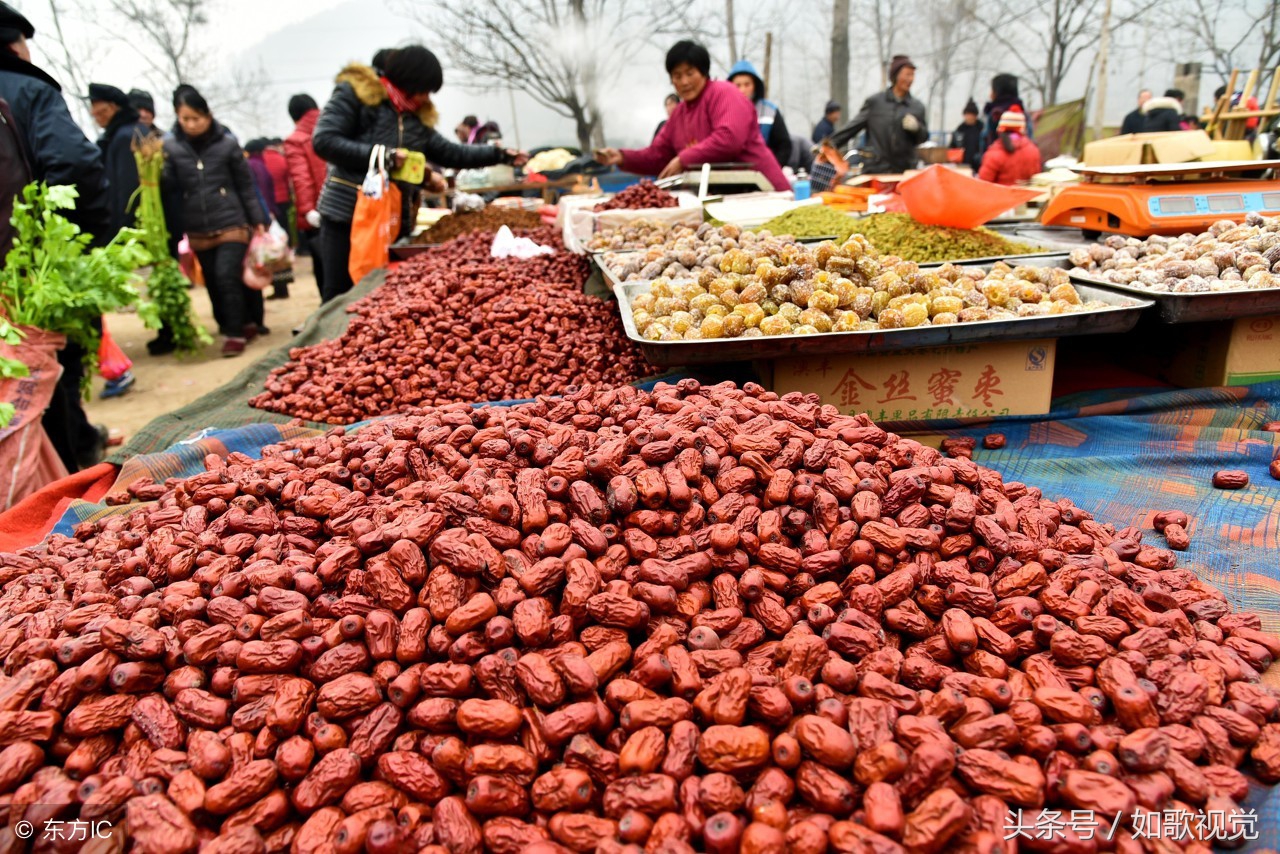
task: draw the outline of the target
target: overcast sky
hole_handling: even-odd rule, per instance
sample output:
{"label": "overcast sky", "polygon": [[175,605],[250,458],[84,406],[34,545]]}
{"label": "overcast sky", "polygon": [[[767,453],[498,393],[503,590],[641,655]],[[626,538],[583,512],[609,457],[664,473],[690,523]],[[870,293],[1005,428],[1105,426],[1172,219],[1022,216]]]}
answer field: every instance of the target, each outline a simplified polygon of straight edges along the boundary
{"label": "overcast sky", "polygon": [[[186,81],[214,92],[235,66],[264,69],[269,84],[253,117],[211,97],[212,107],[242,139],[260,135],[284,136],[291,127],[285,107],[290,94],[306,91],[323,104],[331,92],[333,77],[348,61],[368,62],[376,49],[421,40],[441,53],[445,68],[445,88],[435,97],[446,133],[467,113],[498,121],[508,142],[527,148],[575,141],[573,124],[519,92],[468,89],[459,71],[451,69],[438,35],[393,12],[385,0],[212,0],[213,15],[201,35],[201,46],[211,55],[210,80]],[[770,97],[780,102],[791,131],[807,136],[827,97],[828,0],[787,0],[785,14],[771,18],[776,51]],[[104,0],[55,0],[63,10],[63,29],[89,80],[152,90],[164,126],[170,122],[169,93],[176,81],[156,79],[127,33],[107,34],[103,22],[109,18]],[[670,88],[662,66],[661,49],[651,49],[609,94],[605,109],[605,130],[610,144],[643,144],[663,115],[662,100]],[[1153,30],[1151,40],[1166,47],[1140,52],[1123,43],[1111,57],[1106,121],[1116,125],[1129,109],[1140,84],[1162,89],[1172,84],[1173,62],[1190,58],[1171,56],[1161,31]],[[856,104],[879,87],[879,74],[864,23],[854,18],[850,93]],[[984,102],[990,70],[954,75],[947,88],[947,116],[929,116],[932,129],[953,128],[968,96]],[[61,50],[54,39],[48,0],[21,0],[16,4],[33,22],[38,33],[32,44],[34,62],[50,68],[49,53]],[[739,29],[748,54],[763,51],[759,9],[779,8],[778,0],[738,0]],[[1081,96],[1091,57],[1084,55],[1064,87],[1063,99]],[[914,26],[905,26],[894,50],[918,54],[925,49]],[[921,61],[914,91],[924,98],[931,83],[928,64]],[[726,48],[711,44],[718,63],[712,73],[723,77]],[[1217,83],[1206,77],[1202,91],[1207,95]],[[999,68],[999,52],[990,61]]]}

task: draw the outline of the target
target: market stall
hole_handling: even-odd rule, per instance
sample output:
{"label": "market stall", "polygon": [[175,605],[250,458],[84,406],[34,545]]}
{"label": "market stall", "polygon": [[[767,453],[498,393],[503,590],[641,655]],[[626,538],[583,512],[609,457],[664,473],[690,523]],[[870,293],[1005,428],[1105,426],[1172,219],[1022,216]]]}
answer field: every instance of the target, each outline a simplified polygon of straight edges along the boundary
{"label": "market stall", "polygon": [[[1276,844],[1269,785],[1280,781],[1280,694],[1271,665],[1280,652],[1280,462],[1280,383],[1185,391],[1096,391],[1052,399],[1055,352],[1181,330],[1173,300],[1230,296],[1228,318],[1270,310],[1271,277],[1280,221],[1242,216],[1185,241],[1117,238],[1067,249],[1028,235],[930,225],[894,212],[859,218],[798,206],[753,229],[657,217],[666,201],[647,187],[591,213],[581,256],[565,249],[564,230],[481,213],[487,232],[441,220],[436,244],[372,277],[313,317],[298,337],[204,400],[152,426],[123,450],[119,477],[100,501],[73,505],[39,545],[0,554],[0,794],[8,797],[10,840],[22,821],[81,820],[136,851],[405,851],[909,851],[1033,849],[1036,828],[1055,820],[1063,851],[1095,851],[1094,834],[1113,835],[1116,850],[1142,850],[1148,822],[1177,810],[1200,845]],[[584,293],[593,264],[612,278],[610,299]],[[701,377],[655,374],[693,365]]]}

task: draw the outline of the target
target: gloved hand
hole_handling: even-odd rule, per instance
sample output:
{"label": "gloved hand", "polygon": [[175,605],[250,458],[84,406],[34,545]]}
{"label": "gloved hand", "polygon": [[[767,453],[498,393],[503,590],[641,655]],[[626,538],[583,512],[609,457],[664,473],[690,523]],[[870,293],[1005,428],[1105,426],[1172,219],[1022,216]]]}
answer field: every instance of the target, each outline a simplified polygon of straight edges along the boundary
{"label": "gloved hand", "polygon": [[304,219],[312,228],[319,228],[321,223],[321,216],[318,211],[313,209],[305,214]]}
{"label": "gloved hand", "polygon": [[903,129],[909,133],[914,133],[918,132],[920,125],[916,117],[912,114],[908,113],[903,117],[902,124]]}

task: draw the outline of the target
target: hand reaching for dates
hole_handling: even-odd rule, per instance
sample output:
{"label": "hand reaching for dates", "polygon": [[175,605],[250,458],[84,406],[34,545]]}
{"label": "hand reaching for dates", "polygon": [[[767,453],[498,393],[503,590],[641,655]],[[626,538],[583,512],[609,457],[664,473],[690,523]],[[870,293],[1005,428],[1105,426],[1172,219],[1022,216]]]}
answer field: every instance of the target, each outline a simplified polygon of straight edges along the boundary
{"label": "hand reaching for dates", "polygon": [[678,155],[670,161],[658,175],[659,180],[681,174],[686,170]]}

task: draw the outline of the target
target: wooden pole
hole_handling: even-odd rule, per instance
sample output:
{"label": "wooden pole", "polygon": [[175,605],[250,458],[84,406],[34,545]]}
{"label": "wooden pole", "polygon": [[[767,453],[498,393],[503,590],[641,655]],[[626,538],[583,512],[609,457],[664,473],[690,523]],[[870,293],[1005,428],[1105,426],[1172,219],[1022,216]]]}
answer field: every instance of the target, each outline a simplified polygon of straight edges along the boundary
{"label": "wooden pole", "polygon": [[773,42],[773,37],[771,32],[766,32],[765,40],[763,78],[766,93],[769,89],[770,85],[771,59]]}
{"label": "wooden pole", "polygon": [[1101,23],[1101,31],[1098,58],[1098,75],[1096,93],[1093,139],[1101,139],[1105,120],[1105,111],[1107,91],[1107,63],[1110,39],[1110,21],[1112,9],[1112,0],[1106,0]]}
{"label": "wooden pole", "polygon": [[727,35],[729,43],[730,53],[730,61],[731,65],[738,61],[738,54],[735,31],[734,8],[734,0],[726,0],[726,13]]}

